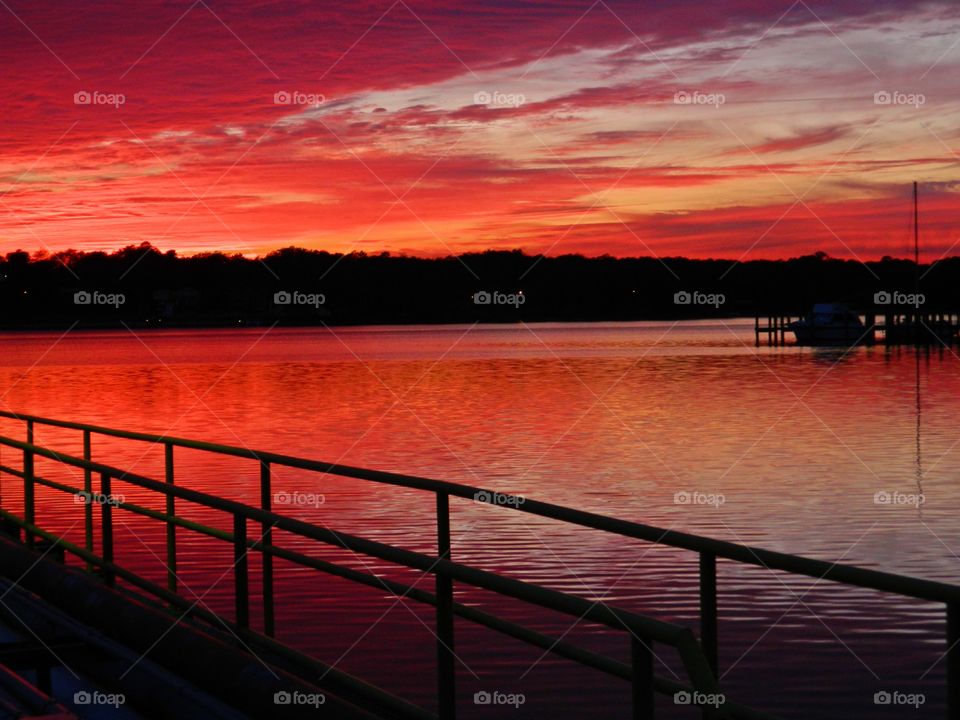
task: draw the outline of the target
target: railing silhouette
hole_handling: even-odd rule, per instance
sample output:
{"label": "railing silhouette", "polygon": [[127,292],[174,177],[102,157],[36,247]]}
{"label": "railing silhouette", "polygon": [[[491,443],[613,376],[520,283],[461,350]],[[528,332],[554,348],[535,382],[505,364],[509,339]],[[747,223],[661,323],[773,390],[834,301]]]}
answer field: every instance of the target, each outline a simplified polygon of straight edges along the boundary
{"label": "railing silhouette", "polygon": [[[0,463],[0,471],[23,479],[23,518],[1,507],[0,517],[22,529],[30,546],[39,538],[59,544],[113,584],[117,577],[201,619],[222,623],[226,620],[177,594],[177,528],[230,542],[234,549],[234,629],[272,650],[304,662],[310,660],[274,641],[273,561],[276,557],[436,607],[438,715],[316,663],[344,682],[403,717],[454,719],[456,712],[453,619],[458,616],[631,683],[632,719],[653,717],[654,693],[696,692],[711,696],[718,693],[717,558],[946,605],[947,718],[960,720],[960,587],[948,584],[787,554],[622,520],[529,499],[504,505],[512,510],[699,553],[700,641],[689,628],[457,563],[451,559],[449,497],[472,499],[498,495],[516,501],[520,498],[473,486],[322,462],[269,452],[0,411],[0,417],[25,422],[26,441],[0,436],[0,444],[23,452],[22,469]],[[436,500],[437,555],[432,556],[333,531],[272,511],[271,468],[276,465],[432,492]],[[454,601],[455,581],[630,633],[631,659],[630,665]],[[174,448],[189,449],[248,459],[259,463],[261,507],[255,507],[175,485]],[[111,497],[113,479],[164,495],[166,504],[163,512],[125,501],[84,503],[84,546],[69,542],[35,523],[35,487],[39,485],[91,499]],[[113,513],[120,509],[166,523],[167,587],[157,584],[114,562]],[[271,532],[275,529],[435,575],[435,593],[273,545]],[[94,434],[163,445],[166,475],[163,482],[91,460],[91,439]],[[81,431],[83,439],[82,459],[34,444],[34,428],[38,425]],[[263,635],[250,629],[248,552],[261,552]],[[233,532],[212,528],[176,515],[177,499],[231,514]],[[687,673],[689,685],[654,675],[653,642],[676,648]],[[81,489],[39,476],[34,467],[37,456],[83,470],[84,485]],[[774,716],[728,700],[717,708],[702,708],[705,717],[759,719]],[[100,554],[94,548],[94,505],[101,511]],[[260,525],[260,539],[249,538],[249,523]],[[99,490],[94,490],[93,475],[99,476]]]}

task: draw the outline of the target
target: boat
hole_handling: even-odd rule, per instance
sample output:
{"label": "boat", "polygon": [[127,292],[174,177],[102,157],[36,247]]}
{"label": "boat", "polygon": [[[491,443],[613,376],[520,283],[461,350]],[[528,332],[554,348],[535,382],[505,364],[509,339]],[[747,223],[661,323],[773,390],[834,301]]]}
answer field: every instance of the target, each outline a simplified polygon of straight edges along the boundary
{"label": "boat", "polygon": [[797,345],[824,346],[851,346],[865,342],[869,334],[862,320],[847,304],[835,303],[816,303],[812,311],[805,317],[788,325],[788,329],[795,334]]}

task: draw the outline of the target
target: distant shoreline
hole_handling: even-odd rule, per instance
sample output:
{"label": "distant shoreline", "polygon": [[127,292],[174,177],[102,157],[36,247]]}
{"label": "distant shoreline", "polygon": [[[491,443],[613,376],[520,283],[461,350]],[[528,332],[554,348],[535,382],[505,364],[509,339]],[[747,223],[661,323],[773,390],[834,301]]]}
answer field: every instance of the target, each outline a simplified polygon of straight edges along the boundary
{"label": "distant shoreline", "polygon": [[491,251],[435,260],[385,255],[340,255],[288,247],[257,260],[219,254],[182,257],[141,244],[113,253],[75,253],[58,257],[10,253],[0,259],[0,331],[63,331],[68,329],[171,328],[399,326],[519,322],[609,322],[723,318],[806,314],[817,302],[843,302],[860,311],[881,314],[897,306],[884,298],[921,298],[925,311],[960,312],[960,256],[927,265],[889,258],[874,262],[833,259],[823,253],[781,261],[742,261],[564,256],[528,256],[521,252]]}

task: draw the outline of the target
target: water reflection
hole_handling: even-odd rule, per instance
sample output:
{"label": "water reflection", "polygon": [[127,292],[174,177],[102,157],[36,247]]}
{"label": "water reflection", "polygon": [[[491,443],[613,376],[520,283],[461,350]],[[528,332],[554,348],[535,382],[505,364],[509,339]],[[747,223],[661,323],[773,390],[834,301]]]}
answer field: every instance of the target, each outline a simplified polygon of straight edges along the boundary
{"label": "water reflection", "polygon": [[[741,324],[667,323],[307,330],[71,334],[54,345],[55,335],[4,335],[0,387],[7,409],[287,452],[319,459],[480,484],[601,513],[792,552],[958,583],[960,538],[955,421],[960,405],[960,383],[952,354],[873,348],[830,350],[752,347],[752,320]],[[919,679],[936,660],[942,640],[942,608],[854,590],[839,593],[829,584],[720,563],[721,661],[729,688],[793,717],[843,717],[872,716],[872,694],[886,684],[930,693],[925,711],[936,712],[942,667]],[[463,501],[452,505],[454,557],[507,574],[688,624],[697,618],[696,557]],[[394,604],[389,595],[280,565],[276,597],[280,634],[320,657],[413,699],[431,703],[433,648],[428,609],[394,607],[372,631],[369,626]],[[622,683],[590,677],[592,693],[579,692],[584,676],[570,665],[458,623],[463,659],[482,680],[462,671],[463,696],[485,688],[526,692],[528,701],[515,717],[619,717],[628,694]],[[304,520],[415,549],[433,550],[433,505],[415,493],[293,472],[280,473],[274,490],[324,494],[324,505],[289,509]],[[185,452],[177,455],[178,482],[247,502],[258,502],[256,467]],[[232,556],[213,540],[183,543],[183,580],[216,607],[229,608],[229,588],[212,585]],[[164,569],[139,541],[162,548],[162,527],[128,518],[116,529],[127,559],[162,581]],[[94,456],[159,478],[163,459],[158,449],[99,441]],[[623,639],[580,624],[566,638],[625,659]],[[570,621],[510,605],[496,608],[559,636]],[[327,551],[321,555],[412,582],[419,579],[385,565]],[[46,522],[71,525],[76,508],[47,498],[40,511]],[[78,453],[78,436],[45,430],[37,440]],[[875,503],[878,492],[925,496],[924,506]],[[679,491],[725,497],[724,504],[676,504]],[[460,601],[492,607],[493,598],[461,589]],[[189,510],[198,521],[224,524],[226,519]],[[493,717],[467,703],[464,717]],[[890,653],[894,636],[911,640]],[[3,434],[22,431],[1,423]],[[4,477],[5,502],[12,479]]]}

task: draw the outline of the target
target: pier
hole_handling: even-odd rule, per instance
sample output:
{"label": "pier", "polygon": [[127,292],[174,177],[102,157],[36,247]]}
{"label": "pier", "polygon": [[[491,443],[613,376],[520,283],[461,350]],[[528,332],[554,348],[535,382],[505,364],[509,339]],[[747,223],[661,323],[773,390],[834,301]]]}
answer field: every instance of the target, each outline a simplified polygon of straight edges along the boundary
{"label": "pier", "polygon": [[[960,720],[960,586],[793,555],[637,523],[463,484],[329,463],[270,452],[0,411],[0,417],[23,423],[21,438],[0,436],[4,496],[0,514],[6,539],[0,540],[0,583],[21,612],[50,618],[40,647],[25,647],[17,664],[11,647],[0,654],[4,666],[48,668],[67,656],[86,675],[99,679],[110,692],[124,692],[132,706],[156,707],[158,687],[174,687],[193,704],[180,717],[316,717],[314,708],[274,704],[274,694],[286,692],[323,693],[326,716],[341,718],[403,718],[453,720],[457,717],[455,619],[474,623],[625,682],[631,702],[623,708],[623,718],[653,719],[656,695],[682,692],[721,693],[718,651],[722,637],[718,603],[719,567],[736,563],[835,583],[838,592],[849,585],[943,605],[948,720]],[[693,628],[459,563],[451,551],[451,504],[506,499],[499,507],[602,532],[684,550],[697,557],[699,572],[699,622]],[[275,558],[390,593],[434,608],[436,707],[422,708],[277,641],[273,591]],[[421,491],[435,506],[435,552],[423,553],[314,525],[277,512],[272,506],[272,481],[276,468],[289,468]],[[456,601],[454,585],[475,587],[540,608],[595,622],[621,634],[632,650],[627,663]],[[232,613],[216,614],[179,590],[178,545],[187,533],[213,538],[232,547]],[[240,458],[258,467],[260,503],[245,504],[177,485],[175,458],[183,450]],[[166,546],[157,548],[168,570],[166,584],[158,584],[115,560],[114,521],[123,512],[160,522],[166,529]],[[337,547],[433,576],[432,592],[314,557],[273,542],[279,532],[306,542]],[[165,477],[150,478],[94,458],[95,441],[105,437],[163,447]],[[84,536],[83,544],[68,541],[37,521],[37,487],[88,499],[75,505]],[[75,431],[83,456],[67,454],[34,442],[37,427]],[[777,717],[730,695],[718,710],[705,709],[705,717],[757,720]],[[190,505],[215,509],[231,517],[229,532],[189,520],[180,513]],[[111,498],[115,482],[127,483],[157,496],[151,506],[126,501],[90,502],[90,498]],[[679,681],[655,673],[653,648],[670,650],[681,660],[685,676]],[[72,469],[84,478],[82,486],[69,485],[36,472],[37,461]],[[110,675],[118,656],[145,656],[148,675]],[[259,586],[259,618],[251,612],[251,585]],[[259,558],[260,583],[251,583],[251,556]],[[54,705],[47,686],[32,689]],[[22,499],[22,512],[11,511],[11,497]]]}
{"label": "pier", "polygon": [[[946,312],[892,311],[888,313],[858,313],[864,325],[863,338],[856,344],[871,345],[879,344],[890,345],[939,345],[951,347],[960,342],[960,312]],[[792,313],[758,314],[755,315],[755,347],[763,345],[774,347],[795,344],[790,324],[804,318],[806,314]]]}

